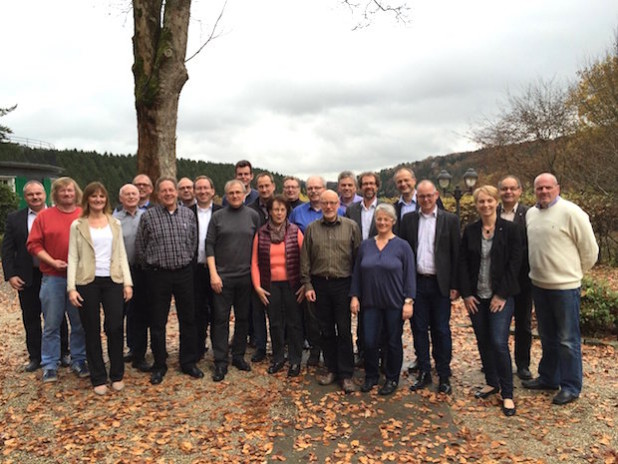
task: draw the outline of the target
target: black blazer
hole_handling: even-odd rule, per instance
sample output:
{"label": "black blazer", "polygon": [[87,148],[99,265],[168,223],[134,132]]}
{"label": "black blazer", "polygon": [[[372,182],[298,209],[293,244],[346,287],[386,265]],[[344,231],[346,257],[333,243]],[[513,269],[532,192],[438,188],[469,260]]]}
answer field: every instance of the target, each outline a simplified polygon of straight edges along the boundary
{"label": "black blazer", "polygon": [[[362,199],[361,202],[357,202],[352,204],[348,206],[346,210],[345,217],[349,218],[356,222],[360,229],[362,235],[362,221],[361,217],[362,205]],[[372,218],[368,237],[371,238],[377,235],[377,229],[375,223],[375,214]],[[382,202],[378,201],[378,205]]]}
{"label": "black blazer", "polygon": [[[457,279],[457,267],[460,242],[459,220],[456,215],[438,208],[436,222],[436,233],[434,254],[436,270],[436,275],[442,296],[446,297],[450,297],[450,290],[458,288]],[[410,244],[416,256],[418,245],[418,228],[420,213],[418,211],[405,214],[401,222],[399,236]]]}
{"label": "black blazer", "polygon": [[[195,214],[197,229],[196,235],[198,238],[195,252],[195,256],[194,261],[198,260],[197,259],[197,256],[199,244],[199,221],[197,215],[197,202],[189,207],[193,212]],[[212,212],[213,214],[218,210],[222,208],[222,206],[214,203],[214,200],[212,203]]]}
{"label": "black blazer", "polygon": [[[526,214],[530,207],[522,204],[519,202],[515,212],[513,223],[518,225],[521,229],[522,237],[522,263],[520,269],[519,278],[520,290],[524,291],[524,288],[531,288],[531,282],[529,276],[530,268],[528,254],[528,246],[526,226]],[[499,203],[497,210],[498,218],[501,215],[502,205]]]}
{"label": "black blazer", "polygon": [[[396,235],[400,236],[399,231],[400,231],[400,227],[402,220],[401,216],[401,212],[403,205],[399,201],[399,197],[393,205],[395,208],[396,213],[397,221],[393,229],[393,231]],[[439,196],[436,202],[439,209],[444,210],[444,206],[442,201]],[[416,211],[419,211],[420,206],[417,201],[416,206]]]}
{"label": "black blazer", "polygon": [[254,201],[247,205],[248,207],[252,209],[258,213],[259,217],[258,229],[262,226],[268,222],[268,215],[264,212],[260,206],[259,202],[260,200],[258,196]]}
{"label": "black blazer", "polygon": [[27,252],[26,244],[28,237],[28,207],[7,215],[5,232],[2,243],[2,262],[5,281],[15,276],[19,276],[25,283],[25,287],[32,285],[33,265],[33,257]]}
{"label": "black blazer", "polygon": [[[505,299],[520,293],[518,278],[523,255],[522,236],[520,226],[499,217],[497,219],[491,251],[491,263],[490,270],[491,284],[493,293]],[[463,297],[476,296],[481,257],[482,223],[479,219],[465,228],[461,244],[459,267],[459,274],[460,292]]]}

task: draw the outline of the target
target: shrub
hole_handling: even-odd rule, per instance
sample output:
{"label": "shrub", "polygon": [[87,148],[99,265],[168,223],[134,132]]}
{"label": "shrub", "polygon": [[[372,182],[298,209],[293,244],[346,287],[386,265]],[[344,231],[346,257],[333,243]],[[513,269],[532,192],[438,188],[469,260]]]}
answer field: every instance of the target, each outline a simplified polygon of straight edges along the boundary
{"label": "shrub", "polygon": [[6,218],[9,213],[16,210],[18,204],[16,195],[12,191],[9,187],[3,184],[0,184],[0,235],[4,234]]}
{"label": "shrub", "polygon": [[607,335],[613,333],[617,333],[618,323],[618,292],[611,290],[607,282],[596,280],[587,276],[582,281],[582,290],[580,320],[581,331],[583,335],[596,336]]}

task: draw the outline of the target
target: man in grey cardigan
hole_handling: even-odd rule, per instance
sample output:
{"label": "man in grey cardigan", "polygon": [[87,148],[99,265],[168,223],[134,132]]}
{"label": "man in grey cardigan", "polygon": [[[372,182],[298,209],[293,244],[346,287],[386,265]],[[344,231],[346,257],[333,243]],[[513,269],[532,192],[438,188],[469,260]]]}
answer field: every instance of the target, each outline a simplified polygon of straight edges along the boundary
{"label": "man in grey cardigan", "polygon": [[247,342],[249,305],[252,288],[250,272],[252,246],[253,238],[258,228],[260,219],[256,211],[244,205],[246,191],[243,183],[237,179],[226,182],[225,189],[227,206],[213,214],[208,227],[206,242],[206,252],[212,288],[214,292],[211,338],[213,348],[215,367],[212,381],[222,381],[227,373],[229,345],[229,318],[232,305],[234,306],[235,322],[234,337],[232,345],[232,365],[243,371],[250,371],[251,367],[244,359]]}

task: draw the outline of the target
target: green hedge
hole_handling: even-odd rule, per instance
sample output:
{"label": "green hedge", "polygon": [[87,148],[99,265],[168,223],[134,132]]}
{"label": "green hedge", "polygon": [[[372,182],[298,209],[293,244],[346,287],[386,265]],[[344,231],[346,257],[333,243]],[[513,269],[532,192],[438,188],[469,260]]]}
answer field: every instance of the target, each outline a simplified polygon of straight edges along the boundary
{"label": "green hedge", "polygon": [[583,335],[594,336],[604,336],[618,333],[618,292],[611,290],[607,282],[596,280],[587,276],[582,280],[582,295],[581,300],[580,323],[581,331]]}

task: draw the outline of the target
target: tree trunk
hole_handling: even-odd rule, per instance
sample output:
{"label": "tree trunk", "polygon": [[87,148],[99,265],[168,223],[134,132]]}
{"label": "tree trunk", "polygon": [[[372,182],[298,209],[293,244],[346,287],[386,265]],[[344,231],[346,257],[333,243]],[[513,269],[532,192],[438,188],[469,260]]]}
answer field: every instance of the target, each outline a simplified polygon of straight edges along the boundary
{"label": "tree trunk", "polygon": [[132,68],[135,86],[135,103],[137,116],[138,142],[137,160],[139,173],[147,174],[154,182],[160,175],[176,176],[176,133],[179,97],[188,76],[185,63],[191,0],[133,0],[134,24],[133,46],[134,52],[134,63]]}

